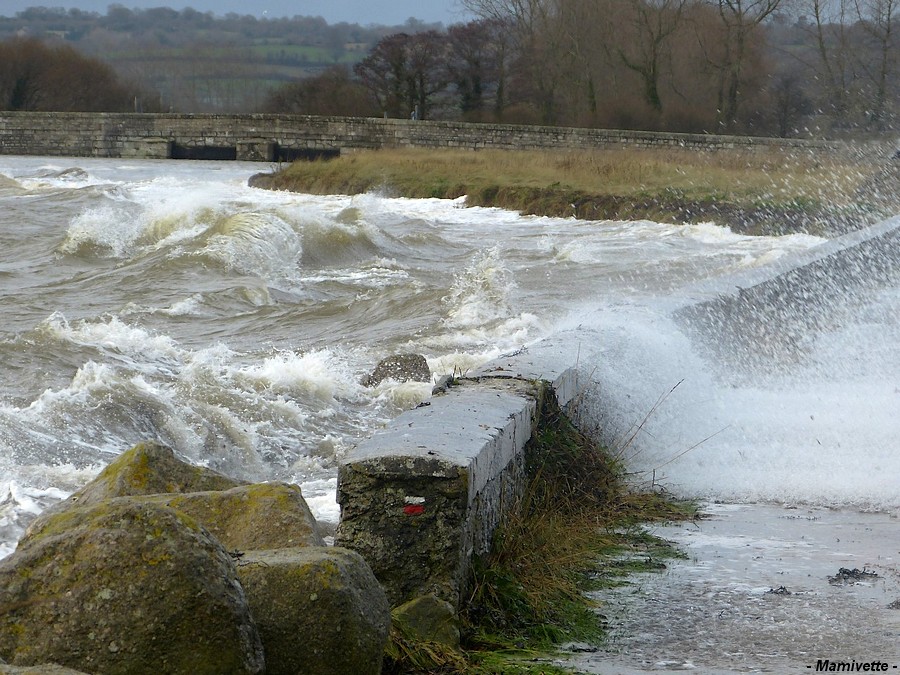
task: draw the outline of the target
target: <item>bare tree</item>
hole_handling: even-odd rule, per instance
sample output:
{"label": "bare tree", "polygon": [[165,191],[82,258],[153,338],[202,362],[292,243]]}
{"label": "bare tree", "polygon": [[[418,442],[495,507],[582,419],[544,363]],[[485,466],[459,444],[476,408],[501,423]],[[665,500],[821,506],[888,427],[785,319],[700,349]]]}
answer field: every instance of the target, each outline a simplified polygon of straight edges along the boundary
{"label": "bare tree", "polygon": [[625,0],[627,7],[626,13],[635,31],[636,39],[627,44],[617,45],[617,52],[625,66],[640,76],[643,83],[645,101],[657,112],[662,112],[662,100],[660,96],[660,81],[664,62],[670,39],[680,26],[688,0]]}
{"label": "bare tree", "polygon": [[848,12],[849,0],[809,0],[808,8],[813,18],[812,26],[819,66],[816,70],[816,74],[822,84],[823,96],[823,105],[838,123],[842,124],[848,121],[850,104],[848,98],[850,93],[852,76],[850,66],[852,48],[849,35]]}
{"label": "bare tree", "polygon": [[35,39],[16,39],[0,44],[0,109],[13,110],[73,111],[119,111],[131,109],[133,95],[118,79],[112,69],[101,61],[81,55],[68,45],[50,46]]}
{"label": "bare tree", "polygon": [[560,84],[559,54],[566,52],[570,46],[558,18],[560,14],[558,3],[566,0],[462,0],[463,6],[479,18],[499,22],[509,26],[510,45],[518,58],[518,67],[525,72],[529,83],[534,89],[532,99],[539,109],[540,120],[544,123],[551,124],[557,121],[558,88]]}
{"label": "bare tree", "polygon": [[429,115],[434,96],[445,89],[448,83],[446,38],[435,31],[411,35],[402,33],[387,36],[379,41],[366,58],[355,66],[354,71],[362,83],[371,93],[385,114],[394,117],[405,117],[415,110],[419,119],[426,119]]}
{"label": "bare tree", "polygon": [[889,87],[893,74],[897,71],[900,48],[897,39],[894,22],[898,17],[893,16],[900,8],[899,0],[854,0],[854,9],[860,25],[869,38],[871,59],[861,64],[863,70],[873,89],[869,117],[870,125],[880,130],[885,127],[889,96]]}
{"label": "bare tree", "polygon": [[466,120],[483,121],[485,108],[489,100],[494,99],[493,112],[496,119],[502,119],[502,113],[505,106],[506,70],[507,66],[506,25],[492,20],[480,20],[448,27],[449,57],[449,75],[457,92],[460,112]]}
{"label": "bare tree", "polygon": [[396,118],[406,116],[409,104],[406,91],[406,85],[408,74],[406,47],[409,36],[403,33],[386,36],[376,44],[367,57],[357,64],[353,70],[362,83],[369,91],[385,115]]}
{"label": "bare tree", "polygon": [[721,59],[717,66],[719,73],[718,102],[718,121],[721,128],[728,131],[734,131],[737,126],[739,109],[741,105],[746,65],[751,52],[752,40],[759,35],[758,29],[761,23],[779,7],[781,0],[714,0],[724,30]]}
{"label": "bare tree", "polygon": [[429,119],[435,96],[446,90],[450,79],[447,66],[448,46],[445,35],[432,30],[410,36],[406,48],[408,63],[408,71],[407,84],[411,110],[417,119]]}

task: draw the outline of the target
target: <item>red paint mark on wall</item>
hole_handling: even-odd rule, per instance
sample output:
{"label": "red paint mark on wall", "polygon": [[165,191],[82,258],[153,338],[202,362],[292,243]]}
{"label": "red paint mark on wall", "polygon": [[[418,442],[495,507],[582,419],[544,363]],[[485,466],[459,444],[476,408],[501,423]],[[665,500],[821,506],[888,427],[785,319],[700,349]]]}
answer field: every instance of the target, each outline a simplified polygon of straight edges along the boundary
{"label": "red paint mark on wall", "polygon": [[405,515],[420,515],[424,513],[425,509],[424,505],[416,504],[408,504],[402,508]]}

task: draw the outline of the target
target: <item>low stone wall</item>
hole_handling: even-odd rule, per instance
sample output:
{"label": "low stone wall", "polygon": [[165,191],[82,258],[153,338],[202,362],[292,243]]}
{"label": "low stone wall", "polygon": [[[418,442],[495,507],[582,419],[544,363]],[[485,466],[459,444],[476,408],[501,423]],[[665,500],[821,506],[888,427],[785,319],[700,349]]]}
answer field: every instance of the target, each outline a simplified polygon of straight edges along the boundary
{"label": "low stone wall", "polygon": [[312,153],[402,147],[486,149],[573,149],[623,147],[673,147],[706,150],[743,149],[752,151],[774,148],[828,153],[844,149],[844,144],[821,141],[534,126],[389,119],[254,114],[250,115],[201,115],[173,114],[0,112],[0,154],[79,156],[164,159],[170,158],[233,159],[256,161],[290,161]]}
{"label": "low stone wall", "polygon": [[494,530],[525,485],[525,446],[538,424],[543,396],[554,396],[562,408],[571,401],[577,391],[577,377],[570,351],[559,345],[540,343],[516,355],[495,361],[420,407],[400,415],[382,431],[359,445],[340,464],[338,490],[341,514],[335,544],[358,551],[369,563],[394,606],[418,596],[433,594],[457,608],[466,592],[472,556],[488,552]]}

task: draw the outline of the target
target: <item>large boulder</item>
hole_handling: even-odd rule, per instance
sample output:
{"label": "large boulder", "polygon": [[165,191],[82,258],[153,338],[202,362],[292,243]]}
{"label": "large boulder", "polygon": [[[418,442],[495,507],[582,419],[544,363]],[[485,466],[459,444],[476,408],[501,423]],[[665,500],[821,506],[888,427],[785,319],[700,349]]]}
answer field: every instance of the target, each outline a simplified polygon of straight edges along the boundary
{"label": "large boulder", "polygon": [[219,542],[191,518],[166,506],[131,498],[121,498],[86,506],[73,506],[43,520],[40,527],[30,531],[13,554],[0,562],[0,657],[17,666],[54,663],[91,673],[133,675],[165,673],[222,675],[260,673],[264,670],[262,646],[232,559]]}
{"label": "large boulder", "polygon": [[325,545],[315,520],[298,486],[280,482],[253,484],[240,482],[208,469],[192,465],[177,458],[169,447],[153,442],[139,444],[121,455],[104,469],[96,478],[70,497],[47,510],[30,525],[28,533],[40,530],[46,520],[71,507],[92,505],[117,497],[136,496],[177,509],[197,520],[205,527],[228,549],[259,549],[314,545]]}
{"label": "large boulder", "polygon": [[205,467],[196,466],[177,458],[170,447],[154,442],[142,442],[123,453],[101,471],[96,478],[71,496],[67,502],[88,505],[114,497],[146,495],[164,493],[179,493],[227,490],[246,483],[228,477]]}
{"label": "large boulder", "polygon": [[247,552],[237,562],[238,574],[259,629],[265,650],[267,675],[295,675],[302,673],[321,675],[379,675],[390,626],[390,612],[386,595],[369,567],[357,553],[338,547],[311,547]]}
{"label": "large boulder", "polygon": [[117,497],[149,495],[163,493],[174,493],[227,490],[245,484],[204,467],[200,467],[178,459],[170,447],[153,441],[139,443],[119,456],[102,470],[92,481],[66,499],[45,510],[29,527],[26,533],[41,527],[43,521],[73,506],[84,506],[97,504],[105,500]]}
{"label": "large boulder", "polygon": [[268,549],[324,545],[324,541],[318,531],[315,520],[298,487],[291,484],[274,482],[239,486],[226,491],[147,496],[147,500],[165,504],[196,519],[229,550]]}
{"label": "large boulder", "polygon": [[362,384],[367,387],[374,387],[386,379],[392,379],[399,382],[431,382],[432,376],[430,369],[424,356],[417,354],[405,353],[393,355],[381,360],[372,373],[363,379]]}

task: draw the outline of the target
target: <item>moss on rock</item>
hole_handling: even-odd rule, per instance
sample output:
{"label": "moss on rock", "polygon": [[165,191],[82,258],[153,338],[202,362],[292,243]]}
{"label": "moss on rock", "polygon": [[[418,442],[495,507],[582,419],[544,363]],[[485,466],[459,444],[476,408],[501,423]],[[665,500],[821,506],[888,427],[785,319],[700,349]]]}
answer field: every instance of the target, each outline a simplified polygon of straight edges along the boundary
{"label": "moss on rock", "polygon": [[380,671],[390,625],[390,613],[386,595],[366,563],[357,553],[338,547],[310,547],[248,552],[238,561],[238,575],[246,591],[251,610],[256,619],[265,650],[267,675],[294,675],[298,673],[314,673],[318,675],[377,675]]}
{"label": "moss on rock", "polygon": [[180,493],[231,489],[243,483],[206,468],[193,465],[178,459],[171,448],[155,442],[142,442],[125,452],[112,462],[89,484],[72,496],[79,504],[92,504],[111,497],[130,496],[164,493]]}
{"label": "moss on rock", "polygon": [[297,485],[274,482],[240,486],[225,491],[151,496],[146,499],[165,504],[196,519],[228,549],[271,549],[308,546],[323,546],[324,542],[317,529],[315,520]]}
{"label": "moss on rock", "polygon": [[6,665],[0,662],[0,675],[87,675],[82,671],[78,671],[55,664],[43,664],[36,666],[30,666],[22,667]]}
{"label": "moss on rock", "polygon": [[139,675],[164,672],[218,675],[263,672],[263,648],[231,559],[219,542],[188,516],[161,505],[126,498],[70,508],[45,520],[40,528],[21,541],[15,553],[0,562],[0,657],[19,667],[51,662],[92,673]]}
{"label": "moss on rock", "polygon": [[394,623],[400,626],[404,634],[420,642],[435,643],[458,649],[460,642],[460,634],[458,618],[452,605],[448,602],[440,599],[433,595],[426,595],[415,598],[392,610],[393,619]]}

